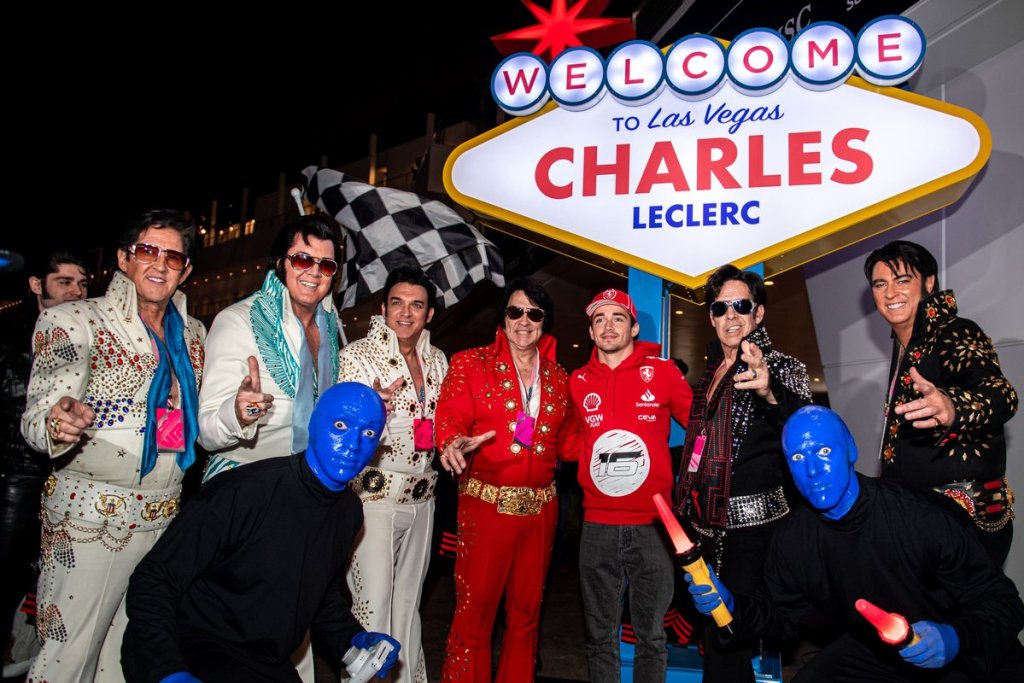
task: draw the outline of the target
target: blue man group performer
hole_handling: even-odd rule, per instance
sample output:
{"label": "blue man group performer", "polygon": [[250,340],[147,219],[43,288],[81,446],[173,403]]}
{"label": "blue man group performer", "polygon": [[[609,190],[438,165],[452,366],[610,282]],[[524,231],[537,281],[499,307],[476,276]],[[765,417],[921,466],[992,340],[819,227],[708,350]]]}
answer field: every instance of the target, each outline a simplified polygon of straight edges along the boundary
{"label": "blue man group performer", "polygon": [[[932,491],[908,489],[897,483],[864,477],[853,470],[858,451],[845,424],[837,414],[823,407],[807,406],[794,413],[783,430],[783,448],[797,488],[810,505],[796,509],[776,531],[766,559],[763,585],[755,595],[733,595],[711,574],[718,591],[691,582],[690,591],[699,610],[706,614],[723,600],[734,614],[733,628],[745,633],[789,635],[809,605],[847,630],[801,669],[795,681],[1024,681],[1024,649],[1016,639],[1024,624],[1024,606],[1012,582],[994,565],[970,527],[970,521],[951,503]],[[855,609],[858,598],[907,617],[920,640],[899,649],[881,641],[874,628]]]}
{"label": "blue man group performer", "polygon": [[128,623],[122,647],[122,668],[129,683],[295,682],[300,679],[289,658],[309,630],[339,663],[350,645],[367,648],[385,639],[395,646],[380,673],[385,674],[398,658],[399,644],[387,635],[366,632],[352,614],[340,583],[354,540],[363,522],[361,501],[347,484],[366,466],[376,450],[387,412],[377,393],[360,383],[342,382],[325,392],[312,412],[307,449],[294,455],[263,460],[217,476],[185,507],[179,519],[139,565],[132,577],[127,594]]}

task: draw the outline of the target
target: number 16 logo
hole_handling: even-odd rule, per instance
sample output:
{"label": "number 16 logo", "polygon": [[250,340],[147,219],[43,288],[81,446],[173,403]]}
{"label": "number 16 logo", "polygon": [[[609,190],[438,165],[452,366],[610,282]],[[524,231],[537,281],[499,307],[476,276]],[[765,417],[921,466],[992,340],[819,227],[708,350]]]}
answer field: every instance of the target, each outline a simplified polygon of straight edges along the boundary
{"label": "number 16 logo", "polygon": [[639,464],[637,460],[645,454],[641,451],[636,451],[632,452],[602,453],[597,455],[600,462],[599,472],[599,476],[633,476],[639,471]]}
{"label": "number 16 logo", "polygon": [[650,469],[650,460],[648,450],[643,440],[635,434],[626,430],[614,429],[606,432],[599,437],[594,444],[589,465],[590,476],[595,486],[605,495],[616,497],[628,495],[638,490],[648,476]]}

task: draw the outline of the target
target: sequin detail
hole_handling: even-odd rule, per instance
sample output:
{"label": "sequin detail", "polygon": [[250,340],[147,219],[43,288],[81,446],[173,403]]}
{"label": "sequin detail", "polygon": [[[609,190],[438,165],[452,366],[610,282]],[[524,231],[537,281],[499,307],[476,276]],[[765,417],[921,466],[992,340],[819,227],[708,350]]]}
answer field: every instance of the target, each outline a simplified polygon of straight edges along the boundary
{"label": "sequin detail", "polygon": [[36,358],[35,362],[44,368],[52,368],[63,363],[73,363],[79,359],[78,352],[67,331],[61,327],[56,327],[36,332],[34,336],[34,350]]}
{"label": "sequin detail", "polygon": [[41,538],[41,564],[45,567],[51,567],[57,563],[68,569],[74,568],[76,564],[72,539],[66,530],[58,529],[50,532],[44,531]]}
{"label": "sequin detail", "polygon": [[38,637],[43,641],[52,640],[63,643],[67,641],[68,637],[68,633],[63,621],[62,615],[56,604],[48,604],[39,611],[36,624]]}

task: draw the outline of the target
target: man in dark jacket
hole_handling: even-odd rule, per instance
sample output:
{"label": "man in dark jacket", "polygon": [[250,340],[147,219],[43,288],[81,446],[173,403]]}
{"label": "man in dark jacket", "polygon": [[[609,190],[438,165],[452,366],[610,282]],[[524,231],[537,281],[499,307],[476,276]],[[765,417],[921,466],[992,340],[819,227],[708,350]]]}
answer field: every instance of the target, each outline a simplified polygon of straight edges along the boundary
{"label": "man in dark jacket", "polygon": [[[994,565],[971,530],[969,521],[948,501],[928,489],[909,489],[895,482],[864,477],[853,470],[858,450],[845,424],[833,410],[807,405],[788,419],[783,434],[783,448],[795,485],[808,504],[797,508],[780,524],[769,547],[761,588],[751,595],[734,595],[711,573],[716,591],[688,580],[698,610],[706,614],[723,602],[733,614],[733,629],[740,633],[790,636],[809,605],[847,631],[801,669],[795,681],[923,681],[949,683],[964,681],[1024,681],[1022,646],[1016,639],[1024,624],[1024,606],[1013,583]],[[917,639],[909,644],[887,645],[854,606],[860,598],[905,617]]]}
{"label": "man in dark jacket", "polygon": [[958,502],[971,517],[981,542],[999,567],[1005,561],[1012,539],[1012,492],[1006,480],[1006,442],[1003,426],[1017,411],[1018,400],[1016,392],[1002,373],[992,341],[975,322],[958,317],[956,299],[951,290],[939,291],[936,260],[924,247],[908,241],[894,241],[870,253],[863,267],[878,311],[892,328],[893,345],[880,456],[882,463],[881,476],[930,487]]}
{"label": "man in dark jacket", "polygon": [[88,278],[84,264],[78,257],[62,250],[50,254],[29,269],[28,285],[32,296],[15,310],[4,315],[5,333],[0,341],[0,444],[0,543],[3,571],[0,583],[3,593],[3,608],[0,614],[0,647],[6,650],[13,618],[27,591],[31,591],[36,573],[34,566],[39,557],[41,528],[39,520],[40,497],[52,467],[49,456],[30,447],[20,433],[21,418],[25,408],[26,390],[32,362],[32,334],[38,314],[44,309],[64,302],[84,300],[87,296]]}
{"label": "man in dark jacket", "polygon": [[352,614],[340,586],[353,541],[362,524],[362,503],[347,485],[365,467],[374,453],[387,416],[382,401],[370,387],[347,381],[334,386],[322,395],[310,418],[308,449],[289,457],[271,458],[220,474],[195,497],[133,573],[127,596],[128,624],[122,647],[122,665],[127,681],[151,683],[292,682],[301,680],[289,659],[309,629],[339,663],[350,645],[367,648],[385,639],[395,646],[380,673],[386,673],[398,658],[399,644],[385,634],[366,632]]}

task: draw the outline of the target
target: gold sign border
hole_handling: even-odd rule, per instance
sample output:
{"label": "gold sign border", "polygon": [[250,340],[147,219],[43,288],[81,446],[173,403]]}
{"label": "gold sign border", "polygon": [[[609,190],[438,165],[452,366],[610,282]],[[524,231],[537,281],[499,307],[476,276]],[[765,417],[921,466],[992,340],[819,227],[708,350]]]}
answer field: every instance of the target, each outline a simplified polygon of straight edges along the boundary
{"label": "gold sign border", "polygon": [[[980,141],[978,153],[972,162],[960,169],[760,250],[734,261],[741,270],[763,262],[765,277],[794,268],[953,203],[963,195],[990,157],[992,142],[988,127],[978,115],[964,108],[894,87],[878,87],[854,75],[845,84],[965,120],[976,130]],[[462,154],[555,109],[557,104],[549,101],[538,113],[508,121],[459,145],[446,160],[443,175],[444,186],[450,197],[463,206],[514,226],[519,226],[556,242],[636,268],[693,291],[701,289],[711,271],[695,275],[686,274],[570,232],[466,195],[458,191],[451,179],[452,168]]]}

